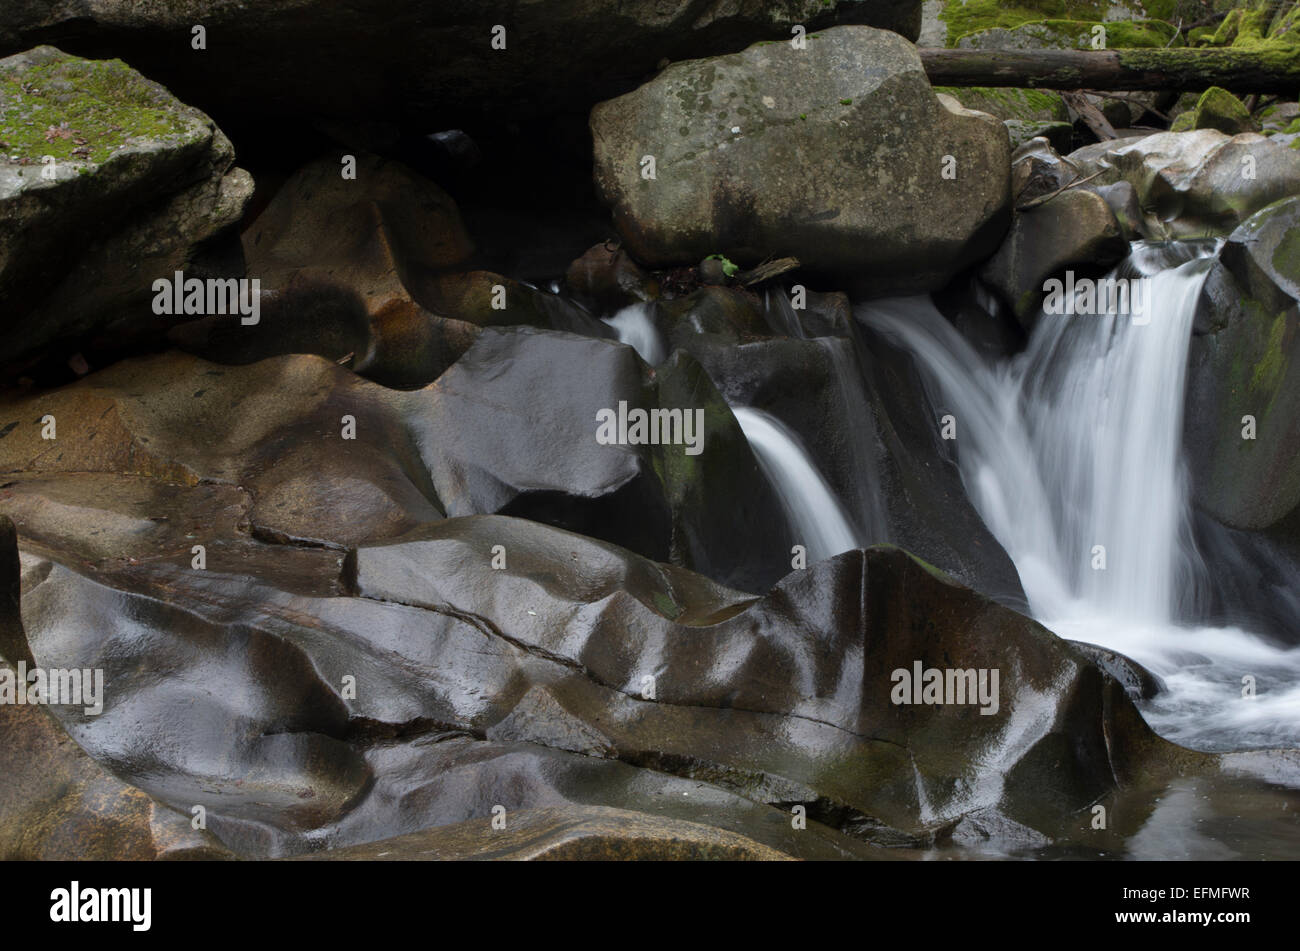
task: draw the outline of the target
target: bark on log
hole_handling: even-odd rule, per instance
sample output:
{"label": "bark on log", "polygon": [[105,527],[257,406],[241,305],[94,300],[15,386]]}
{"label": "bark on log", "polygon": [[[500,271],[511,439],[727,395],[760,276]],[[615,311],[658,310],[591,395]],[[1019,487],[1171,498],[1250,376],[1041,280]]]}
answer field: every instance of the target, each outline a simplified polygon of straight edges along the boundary
{"label": "bark on log", "polygon": [[1214,85],[1236,92],[1274,92],[1294,97],[1300,90],[1300,57],[1279,57],[1265,53],[1228,49],[1134,49],[1097,51],[1075,50],[978,50],[923,48],[918,51],[932,85],[1113,90],[1172,90],[1199,91]]}

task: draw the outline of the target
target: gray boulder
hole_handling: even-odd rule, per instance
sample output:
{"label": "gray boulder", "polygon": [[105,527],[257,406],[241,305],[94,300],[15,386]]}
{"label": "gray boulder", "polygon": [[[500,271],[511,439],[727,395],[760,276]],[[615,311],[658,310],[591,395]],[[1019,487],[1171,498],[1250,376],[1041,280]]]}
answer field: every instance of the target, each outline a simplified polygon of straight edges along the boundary
{"label": "gray boulder", "polygon": [[1300,153],[1283,147],[1261,135],[1246,132],[1231,137],[1213,128],[1193,131],[1160,133],[1142,138],[1103,143],[1077,150],[1068,157],[1086,177],[1100,173],[1091,183],[1099,186],[1127,180],[1136,190],[1143,213],[1143,236],[1155,240],[1227,235],[1258,210],[1275,201],[1300,192]]}
{"label": "gray boulder", "polygon": [[[1205,283],[1198,305],[1197,328],[1189,355],[1185,439],[1197,504],[1222,523],[1240,529],[1262,529],[1276,522],[1300,504],[1300,458],[1294,450],[1300,440],[1300,202],[1300,195],[1275,203],[1253,215],[1230,236]],[[1254,438],[1244,438],[1246,415],[1254,418]]]}
{"label": "gray boulder", "polygon": [[47,46],[0,60],[0,296],[6,304],[0,322],[0,365],[16,366],[57,340],[72,346],[96,332],[129,333],[150,329],[161,334],[167,327],[151,310],[152,282],[181,270],[189,277],[243,274],[237,247],[214,249],[213,243],[239,219],[252,192],[251,176],[235,166],[232,144],[206,115],[185,104],[120,61],[86,61]]}
{"label": "gray boulder", "polygon": [[[247,3],[182,0],[142,3],[137,0],[25,0],[7,3],[0,21],[0,55],[46,41],[89,56],[108,49],[227,122],[275,118],[296,122],[307,114],[330,126],[377,127],[388,121],[416,127],[421,134],[475,120],[493,123],[587,110],[596,101],[630,89],[661,62],[734,51],[762,39],[790,39],[792,26],[800,23],[810,32],[840,23],[862,23],[897,31],[914,40],[920,30],[920,0],[669,0],[657,3],[563,0],[502,5],[468,0],[305,0]],[[200,23],[206,30],[206,48],[192,49],[192,28]]]}
{"label": "gray boulder", "polygon": [[1042,299],[1044,281],[1056,272],[1074,267],[1093,269],[1112,265],[1124,257],[1128,249],[1115,215],[1101,195],[1082,189],[1068,189],[1041,203],[1015,214],[1011,230],[996,254],[981,270],[981,278],[1000,295],[1027,329]]}
{"label": "gray boulder", "polygon": [[[988,115],[969,111],[933,93],[915,48],[895,34],[863,27],[841,27],[810,37],[804,50],[787,43],[758,44],[739,54],[677,64],[630,94],[599,104],[591,114],[597,185],[631,253],[647,263],[662,266],[694,262],[720,252],[742,267],[772,255],[797,257],[809,271],[835,275],[849,291],[875,295],[938,288],[961,269],[993,251],[1007,224],[1009,141],[1005,126]],[[654,177],[650,178],[646,157],[654,157]]]}

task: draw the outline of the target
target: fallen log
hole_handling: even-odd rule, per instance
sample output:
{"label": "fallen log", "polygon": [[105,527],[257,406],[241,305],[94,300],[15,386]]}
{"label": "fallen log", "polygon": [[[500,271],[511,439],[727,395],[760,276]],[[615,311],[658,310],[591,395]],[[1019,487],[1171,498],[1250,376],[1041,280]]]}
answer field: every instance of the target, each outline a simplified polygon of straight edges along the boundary
{"label": "fallen log", "polygon": [[1101,142],[1118,138],[1116,131],[1100,110],[1088,100],[1087,96],[1080,92],[1065,91],[1061,93],[1061,97],[1068,109],[1072,119],[1081,119]]}
{"label": "fallen log", "polygon": [[979,50],[924,48],[918,50],[932,85],[1112,90],[1174,90],[1197,91],[1216,85],[1234,92],[1280,93],[1293,98],[1300,90],[1300,57],[1231,49],[1213,49],[1035,50]]}

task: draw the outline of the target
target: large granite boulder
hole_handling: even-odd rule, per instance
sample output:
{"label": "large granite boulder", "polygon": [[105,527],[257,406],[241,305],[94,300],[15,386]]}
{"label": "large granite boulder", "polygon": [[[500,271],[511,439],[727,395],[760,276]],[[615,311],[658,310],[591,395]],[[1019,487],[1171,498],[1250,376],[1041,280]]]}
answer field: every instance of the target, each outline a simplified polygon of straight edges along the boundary
{"label": "large granite boulder", "polygon": [[235,166],[232,144],[206,115],[182,102],[120,61],[86,61],[47,46],[0,60],[0,297],[6,302],[0,324],[0,366],[19,367],[56,343],[70,353],[97,335],[115,340],[135,334],[163,335],[173,318],[157,316],[151,306],[154,281],[183,270],[187,277],[243,276],[242,265],[232,231],[253,191],[250,175]]}
{"label": "large granite boulder", "polygon": [[675,64],[635,91],[597,106],[591,116],[598,190],[612,211],[628,251],[644,262],[658,266],[691,263],[716,252],[743,266],[771,256],[796,256],[808,271],[834,274],[848,290],[870,294],[935,289],[964,267],[993,251],[1008,222],[1010,140],[1004,127],[990,116],[965,110],[933,93],[915,48],[895,34],[863,27],[841,27],[809,36],[804,50],[787,43],[758,44],[738,54]]}
{"label": "large granite boulder", "polygon": [[1238,529],[1264,529],[1300,505],[1300,459],[1294,450],[1300,439],[1300,264],[1300,199],[1297,195],[1259,210],[1231,234],[1203,287],[1189,357],[1184,434],[1196,504],[1221,522]]}
{"label": "large granite boulder", "polygon": [[448,269],[463,263],[474,250],[454,201],[444,191],[403,164],[364,153],[356,156],[327,155],[299,169],[278,189],[269,204],[241,236],[250,275],[260,278],[263,290],[282,291],[299,281],[339,284],[355,290],[372,313],[393,297],[402,297],[429,272]]}
{"label": "large granite boulder", "polygon": [[[220,3],[192,0],[142,4],[133,0],[54,0],[50,2],[9,4],[0,18],[0,54],[48,41],[87,56],[116,55],[222,118],[298,120],[304,115],[351,122],[397,121],[421,134],[462,124],[551,115],[562,110],[584,112],[596,101],[628,90],[660,62],[738,50],[761,39],[790,39],[792,26],[803,25],[810,32],[839,23],[863,23],[916,37],[920,27],[920,0],[675,0],[652,4],[603,0],[550,0],[500,8],[474,0],[302,0],[292,3]],[[204,48],[195,49],[194,27],[206,29]]]}

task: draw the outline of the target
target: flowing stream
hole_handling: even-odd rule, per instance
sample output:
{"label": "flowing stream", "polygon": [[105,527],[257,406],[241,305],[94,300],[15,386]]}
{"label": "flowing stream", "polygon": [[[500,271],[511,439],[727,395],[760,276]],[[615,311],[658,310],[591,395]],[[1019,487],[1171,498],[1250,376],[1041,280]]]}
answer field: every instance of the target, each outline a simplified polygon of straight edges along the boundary
{"label": "flowing stream", "polygon": [[[798,543],[805,546],[809,562],[814,562],[863,545],[851,518],[795,433],[772,414],[750,407],[733,406],[733,412],[766,478],[780,499],[785,515]],[[666,358],[666,345],[653,320],[651,303],[634,303],[601,320],[614,331],[619,342],[632,346],[647,365],[656,366]],[[796,315],[783,291],[779,291],[778,312],[786,317],[777,331],[803,337]],[[843,382],[847,371],[837,365],[837,380]],[[832,361],[843,358],[843,354],[832,348]]]}
{"label": "flowing stream", "polygon": [[[1014,561],[1035,617],[1062,636],[1106,646],[1128,655],[1161,677],[1168,688],[1143,708],[1152,727],[1172,740],[1207,750],[1296,745],[1300,737],[1300,649],[1283,649],[1236,627],[1211,628],[1178,620],[1195,616],[1198,584],[1207,571],[1193,543],[1187,478],[1181,452],[1185,368],[1196,300],[1215,251],[1211,244],[1136,245],[1131,256],[1110,277],[1136,281],[1140,303],[1098,314],[1040,315],[1024,354],[990,367],[925,297],[874,301],[858,310],[859,320],[907,349],[918,360],[933,402],[957,417],[957,456],[964,483],[974,506]],[[1257,695],[1242,696],[1250,677]]]}
{"label": "flowing stream", "polygon": [[638,302],[623,308],[610,317],[601,320],[614,331],[618,341],[632,347],[646,364],[652,367],[658,366],[666,357],[666,345],[652,318],[652,303]]}
{"label": "flowing stream", "polygon": [[849,516],[793,431],[772,415],[753,407],[733,407],[733,413],[752,449],[763,473],[779,497],[797,543],[805,545],[809,563],[861,546]]}

